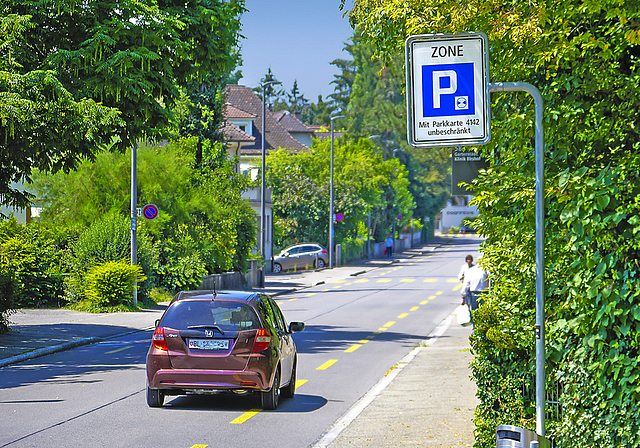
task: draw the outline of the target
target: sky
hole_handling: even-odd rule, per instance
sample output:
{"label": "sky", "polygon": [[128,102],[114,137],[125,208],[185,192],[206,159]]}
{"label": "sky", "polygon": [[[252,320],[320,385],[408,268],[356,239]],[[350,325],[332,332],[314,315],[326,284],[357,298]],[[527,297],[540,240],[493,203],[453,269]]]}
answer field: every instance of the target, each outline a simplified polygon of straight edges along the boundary
{"label": "sky", "polygon": [[[249,11],[243,14],[241,21],[242,25],[241,34],[246,37],[240,41],[243,62],[240,68],[243,76],[239,83],[249,87],[256,87],[267,72],[270,67],[276,78],[283,83],[283,88],[289,93],[296,79],[300,92],[311,102],[317,102],[318,95],[322,95],[324,99],[334,92],[334,86],[329,84],[340,71],[329,63],[336,59],[351,59],[350,55],[342,49],[354,33],[339,7],[341,0],[246,0],[246,7]],[[350,9],[354,0],[347,0],[345,9]]]}

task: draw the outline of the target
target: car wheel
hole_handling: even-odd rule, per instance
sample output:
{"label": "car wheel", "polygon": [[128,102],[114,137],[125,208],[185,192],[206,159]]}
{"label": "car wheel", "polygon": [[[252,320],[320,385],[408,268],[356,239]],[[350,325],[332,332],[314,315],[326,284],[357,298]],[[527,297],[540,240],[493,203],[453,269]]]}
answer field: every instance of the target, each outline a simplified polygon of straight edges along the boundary
{"label": "car wheel", "polygon": [[321,269],[325,267],[325,262],[322,258],[318,258],[317,264],[316,268]]}
{"label": "car wheel", "polygon": [[149,407],[162,407],[164,402],[164,398],[165,396],[163,392],[159,389],[152,389],[147,386],[147,403]]}
{"label": "car wheel", "polygon": [[285,398],[293,398],[295,391],[296,376],[297,362],[297,356],[294,362],[291,377],[289,384],[283,388],[282,388],[281,392],[281,396]]}
{"label": "car wheel", "polygon": [[273,268],[273,273],[280,273],[282,270],[282,266],[278,263],[274,263]]}
{"label": "car wheel", "polygon": [[273,384],[270,390],[261,392],[261,402],[263,410],[274,410],[277,408],[280,391],[280,373],[279,369],[275,372]]}

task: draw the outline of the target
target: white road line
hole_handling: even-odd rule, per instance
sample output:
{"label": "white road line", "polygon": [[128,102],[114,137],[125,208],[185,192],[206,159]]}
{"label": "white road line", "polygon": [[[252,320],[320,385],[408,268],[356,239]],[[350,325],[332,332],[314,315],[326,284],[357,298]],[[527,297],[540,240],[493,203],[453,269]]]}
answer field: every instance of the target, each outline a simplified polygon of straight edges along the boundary
{"label": "white road line", "polygon": [[436,327],[429,335],[427,339],[403,358],[400,361],[392,370],[375,385],[359,400],[312,446],[312,448],[325,448],[329,446],[348,425],[352,423],[365,408],[391,383],[404,367],[410,363],[420,350],[434,344],[438,338],[444,334],[453,319],[453,314],[451,314]]}

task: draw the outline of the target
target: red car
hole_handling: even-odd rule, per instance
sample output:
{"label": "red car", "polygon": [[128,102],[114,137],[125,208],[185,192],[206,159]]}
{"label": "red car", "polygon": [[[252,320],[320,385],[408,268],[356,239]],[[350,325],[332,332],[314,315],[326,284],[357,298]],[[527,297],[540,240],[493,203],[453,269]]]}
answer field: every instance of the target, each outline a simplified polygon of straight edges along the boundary
{"label": "red car", "polygon": [[152,407],[162,407],[166,395],[201,394],[231,391],[240,393],[253,392],[260,393],[262,408],[276,410],[280,396],[291,398],[295,391],[297,356],[296,347],[291,335],[304,329],[304,323],[292,322],[287,326],[284,316],[275,301],[266,294],[238,291],[188,291],[175,296],[156,326],[146,360],[147,382],[147,404]]}

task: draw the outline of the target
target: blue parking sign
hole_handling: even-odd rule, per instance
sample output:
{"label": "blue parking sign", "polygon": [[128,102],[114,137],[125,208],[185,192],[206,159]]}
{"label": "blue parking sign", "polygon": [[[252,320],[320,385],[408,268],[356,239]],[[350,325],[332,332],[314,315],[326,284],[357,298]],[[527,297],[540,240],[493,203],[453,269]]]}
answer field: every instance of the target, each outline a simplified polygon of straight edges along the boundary
{"label": "blue parking sign", "polygon": [[460,146],[474,146],[484,144],[490,141],[490,118],[488,96],[488,72],[487,37],[482,32],[447,35],[421,35],[409,37],[406,42],[407,68],[407,135],[409,144],[414,147]]}
{"label": "blue parking sign", "polygon": [[423,87],[422,91],[423,99],[423,117],[440,117],[462,115],[467,115],[475,113],[474,81],[474,63],[461,63],[459,64],[429,65],[422,65],[422,71]]}

